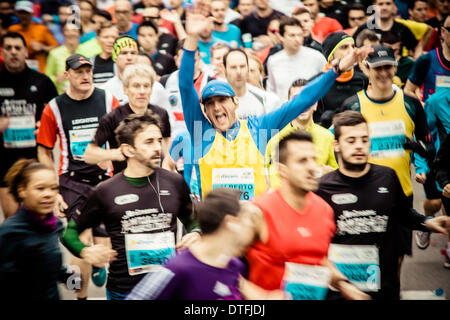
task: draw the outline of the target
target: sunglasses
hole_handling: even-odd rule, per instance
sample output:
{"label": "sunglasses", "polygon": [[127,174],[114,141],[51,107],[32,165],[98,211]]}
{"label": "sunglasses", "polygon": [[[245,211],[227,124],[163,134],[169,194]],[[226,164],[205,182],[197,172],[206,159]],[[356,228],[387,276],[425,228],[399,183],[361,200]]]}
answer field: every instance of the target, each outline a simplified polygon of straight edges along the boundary
{"label": "sunglasses", "polygon": [[154,20],[159,19],[162,17],[158,15],[159,16],[143,16],[143,19],[148,20]]}
{"label": "sunglasses", "polygon": [[365,19],[365,17],[363,16],[361,17],[349,17],[349,20],[352,21],[361,21]]}
{"label": "sunglasses", "polygon": [[448,32],[450,32],[450,26],[442,26],[442,28],[443,28]]}

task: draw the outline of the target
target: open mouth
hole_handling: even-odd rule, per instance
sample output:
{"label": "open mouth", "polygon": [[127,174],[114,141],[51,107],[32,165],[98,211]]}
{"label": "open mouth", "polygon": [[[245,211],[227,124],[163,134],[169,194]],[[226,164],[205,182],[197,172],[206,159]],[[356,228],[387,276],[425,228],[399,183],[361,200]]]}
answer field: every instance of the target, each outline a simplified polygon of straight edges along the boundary
{"label": "open mouth", "polygon": [[216,120],[219,124],[223,124],[225,122],[226,118],[226,114],[225,113],[222,113],[218,114],[215,116]]}

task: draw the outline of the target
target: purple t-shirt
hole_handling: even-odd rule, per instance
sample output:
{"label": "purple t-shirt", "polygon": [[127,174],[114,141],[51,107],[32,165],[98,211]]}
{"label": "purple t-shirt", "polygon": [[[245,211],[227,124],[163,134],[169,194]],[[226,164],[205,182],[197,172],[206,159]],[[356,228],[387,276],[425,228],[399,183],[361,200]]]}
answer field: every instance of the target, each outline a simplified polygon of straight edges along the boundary
{"label": "purple t-shirt", "polygon": [[155,272],[147,274],[136,286],[127,297],[126,300],[242,300],[243,298],[238,289],[239,275],[245,275],[246,268],[243,262],[236,258],[231,259],[227,267],[223,269],[214,267],[206,264],[200,261],[191,253],[189,249],[185,249],[178,255],[170,260],[166,265],[159,270]]}

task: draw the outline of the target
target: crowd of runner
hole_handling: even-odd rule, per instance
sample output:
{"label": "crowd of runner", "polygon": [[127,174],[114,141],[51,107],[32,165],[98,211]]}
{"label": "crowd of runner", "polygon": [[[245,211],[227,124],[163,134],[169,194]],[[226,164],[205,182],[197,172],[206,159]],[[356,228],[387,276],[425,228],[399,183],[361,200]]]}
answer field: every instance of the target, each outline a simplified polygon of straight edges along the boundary
{"label": "crowd of runner", "polygon": [[[417,248],[427,249],[431,232],[450,234],[450,14],[449,0],[239,0],[0,0],[0,199],[4,220],[0,225],[0,297],[7,299],[59,299],[58,282],[76,291],[78,301],[88,299],[88,285],[105,286],[107,300],[208,300],[213,299],[400,300],[400,274],[404,256],[412,254],[413,233]],[[413,207],[413,179],[424,186],[423,216]],[[443,267],[450,269],[450,238],[443,251]],[[73,255],[69,266],[64,266],[60,244]]]}

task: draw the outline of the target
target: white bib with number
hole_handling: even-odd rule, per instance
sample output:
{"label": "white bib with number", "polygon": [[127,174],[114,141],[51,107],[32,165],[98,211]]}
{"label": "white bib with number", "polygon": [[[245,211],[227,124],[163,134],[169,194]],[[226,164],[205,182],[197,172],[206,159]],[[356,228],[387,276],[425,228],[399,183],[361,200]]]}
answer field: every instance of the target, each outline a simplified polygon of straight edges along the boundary
{"label": "white bib with number", "polygon": [[71,151],[72,155],[75,160],[83,160],[84,154],[87,146],[92,140],[95,134],[97,128],[88,128],[90,129],[69,130],[70,144]]}
{"label": "white bib with number", "polygon": [[35,119],[34,115],[24,115],[22,116],[11,116],[9,125],[3,134],[4,144],[4,148],[30,148],[36,146],[36,142],[34,133],[36,129]]}
{"label": "white bib with number", "polygon": [[149,272],[158,267],[165,264],[171,258],[175,255],[175,236],[173,232],[162,232],[164,233],[144,234],[125,234],[125,247],[129,273],[131,276]]}
{"label": "white bib with number", "polygon": [[255,197],[254,172],[254,168],[213,168],[212,173],[212,190],[222,187],[237,189],[242,191],[241,200],[251,200]]}
{"label": "white bib with number", "polygon": [[406,141],[406,131],[404,122],[400,120],[395,120],[393,121],[373,122],[369,124],[369,131],[371,143],[371,148],[370,153],[373,158],[390,158],[403,156],[405,152],[403,145]]}
{"label": "white bib with number", "polygon": [[329,260],[334,263],[339,270],[357,287],[362,291],[371,292],[377,292],[380,288],[380,279],[379,256],[378,248],[376,246],[366,245],[349,245],[331,244],[329,248],[328,255]]}
{"label": "white bib with number", "polygon": [[326,296],[331,278],[331,272],[327,267],[314,265],[307,265],[292,263],[285,263],[285,272],[283,280],[283,284],[284,290],[292,300],[323,300]]}

